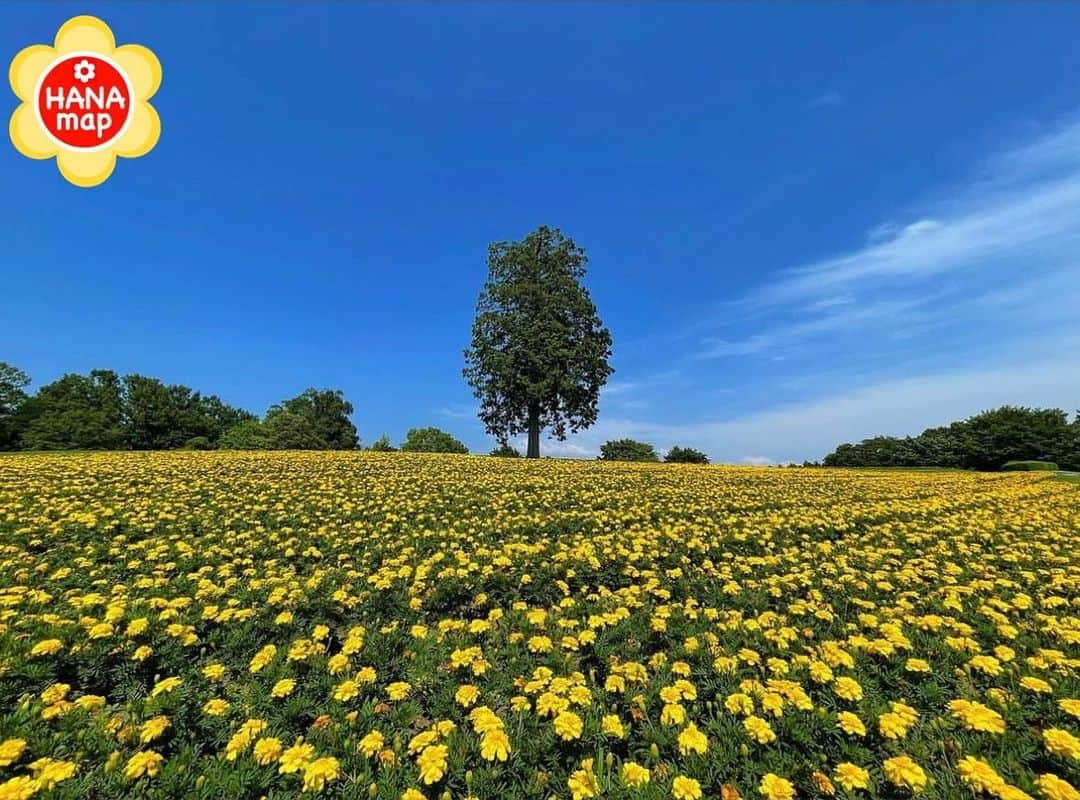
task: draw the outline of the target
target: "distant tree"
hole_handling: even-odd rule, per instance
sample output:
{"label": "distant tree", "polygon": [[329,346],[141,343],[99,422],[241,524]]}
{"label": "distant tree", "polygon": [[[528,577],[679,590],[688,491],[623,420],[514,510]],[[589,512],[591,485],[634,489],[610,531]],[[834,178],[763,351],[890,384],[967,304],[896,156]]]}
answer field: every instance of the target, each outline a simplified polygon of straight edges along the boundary
{"label": "distant tree", "polygon": [[499,242],[490,244],[487,261],[489,274],[478,301],[470,348],[466,349],[464,375],[481,404],[479,416],[488,432],[501,441],[523,432],[528,432],[527,457],[539,458],[541,428],[549,428],[558,440],[592,425],[597,418],[599,390],[612,372],[609,362],[612,343],[610,333],[603,325],[583,281],[587,259],[585,251],[555,229],[542,226],[518,242]]}
{"label": "distant tree", "polygon": [[270,449],[281,450],[320,450],[329,449],[326,442],[319,434],[310,418],[306,415],[278,409],[268,413],[263,423]]}
{"label": "distant tree", "polygon": [[407,432],[406,441],[402,444],[400,449],[404,452],[452,453],[464,454],[469,452],[467,447],[461,442],[448,433],[434,427],[413,428]]}
{"label": "distant tree", "polygon": [[203,451],[214,449],[211,442],[206,436],[195,436],[184,443],[183,449]]}
{"label": "distant tree", "polygon": [[389,436],[386,434],[382,434],[369,448],[369,450],[377,452],[393,452],[397,450],[391,443]]}
{"label": "distant tree", "polygon": [[955,425],[961,452],[962,466],[980,470],[997,470],[1006,462],[1035,460],[1056,461],[1058,453],[1067,447],[1070,432],[1066,413],[1059,409],[1038,409],[1022,407],[1005,406],[1000,408],[983,412]]}
{"label": "distant tree", "polygon": [[653,445],[625,438],[617,440],[611,440],[603,444],[600,449],[599,460],[614,461],[658,462],[659,459]]}
{"label": "distant tree", "polygon": [[490,451],[490,455],[496,457],[520,458],[522,454],[514,447],[508,443],[501,443]]}
{"label": "distant tree", "polygon": [[52,383],[42,387],[36,394],[21,405],[18,414],[22,445],[29,449],[115,449],[123,445],[123,432],[121,426],[122,393],[120,380],[114,371],[94,370],[87,375],[69,374]]}
{"label": "distant tree", "polygon": [[25,372],[5,362],[0,362],[0,450],[12,449],[18,445],[18,432],[15,425],[15,415],[27,398],[25,388],[30,384],[30,378]]}
{"label": "distant tree", "polygon": [[210,438],[215,448],[226,431],[244,421],[257,420],[256,416],[250,412],[227,404],[216,395],[202,396],[200,405],[202,414],[209,420],[209,425],[212,431]]}
{"label": "distant tree", "polygon": [[226,450],[263,450],[270,449],[271,444],[269,435],[261,422],[256,419],[248,419],[237,423],[223,433],[218,443],[218,448]]}
{"label": "distant tree", "polygon": [[703,452],[687,447],[674,446],[668,452],[664,460],[671,463],[682,463],[705,464],[709,463],[709,459]]}
{"label": "distant tree", "polygon": [[340,390],[309,388],[297,397],[282,402],[271,408],[267,415],[282,411],[301,416],[308,420],[316,435],[323,443],[324,449],[353,449],[360,445],[356,427],[349,418],[355,409]]}

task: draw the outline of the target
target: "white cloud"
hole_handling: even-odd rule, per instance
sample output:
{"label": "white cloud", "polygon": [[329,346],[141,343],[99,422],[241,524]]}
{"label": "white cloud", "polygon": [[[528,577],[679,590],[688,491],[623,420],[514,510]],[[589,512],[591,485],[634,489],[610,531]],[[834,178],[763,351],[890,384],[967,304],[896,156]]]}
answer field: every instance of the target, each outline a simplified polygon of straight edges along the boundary
{"label": "white cloud", "polygon": [[962,369],[880,382],[805,402],[785,405],[727,420],[685,425],[668,425],[629,419],[601,419],[597,425],[562,444],[560,453],[596,455],[602,442],[626,436],[651,442],[662,452],[677,443],[706,451],[714,461],[745,464],[748,458],[767,459],[774,463],[820,459],[838,444],[879,434],[898,435],[917,434],[926,428],[944,424],[1002,404],[1060,407],[1072,413],[1080,401],[1080,370],[1075,368],[1080,354],[1080,340],[1063,339],[1059,356],[980,369]]}

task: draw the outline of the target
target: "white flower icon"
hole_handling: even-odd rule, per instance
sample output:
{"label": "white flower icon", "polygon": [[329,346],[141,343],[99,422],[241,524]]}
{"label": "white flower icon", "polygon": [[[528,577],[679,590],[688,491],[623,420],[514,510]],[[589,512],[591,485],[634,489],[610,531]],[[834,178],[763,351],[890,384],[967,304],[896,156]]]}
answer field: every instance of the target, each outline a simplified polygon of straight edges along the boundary
{"label": "white flower icon", "polygon": [[95,77],[95,65],[85,59],[74,64],[74,75],[75,79],[85,84]]}

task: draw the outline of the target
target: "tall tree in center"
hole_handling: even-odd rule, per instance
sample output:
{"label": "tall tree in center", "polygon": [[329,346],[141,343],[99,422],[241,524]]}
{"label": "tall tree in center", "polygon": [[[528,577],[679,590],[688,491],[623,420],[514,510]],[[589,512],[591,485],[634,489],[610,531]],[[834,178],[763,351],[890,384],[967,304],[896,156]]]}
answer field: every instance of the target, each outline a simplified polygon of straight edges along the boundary
{"label": "tall tree in center", "polygon": [[479,415],[488,432],[503,443],[516,434],[528,432],[527,458],[539,458],[540,431],[547,427],[558,440],[593,424],[597,416],[599,391],[613,371],[609,364],[612,342],[583,283],[587,258],[584,250],[556,229],[541,226],[519,242],[498,242],[488,246],[488,278],[479,298],[464,375],[481,404]]}

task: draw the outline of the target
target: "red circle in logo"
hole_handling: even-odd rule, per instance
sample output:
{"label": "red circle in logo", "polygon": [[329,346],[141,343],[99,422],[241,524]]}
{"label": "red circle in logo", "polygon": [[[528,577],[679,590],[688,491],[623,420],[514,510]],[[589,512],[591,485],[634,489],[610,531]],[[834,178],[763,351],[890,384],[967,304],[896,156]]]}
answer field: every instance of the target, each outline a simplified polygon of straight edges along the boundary
{"label": "red circle in logo", "polygon": [[37,110],[39,119],[48,133],[60,144],[73,149],[95,149],[108,144],[122,133],[131,114],[132,94],[127,78],[114,63],[94,54],[72,54],[54,63],[46,72],[40,82],[37,95]]}

